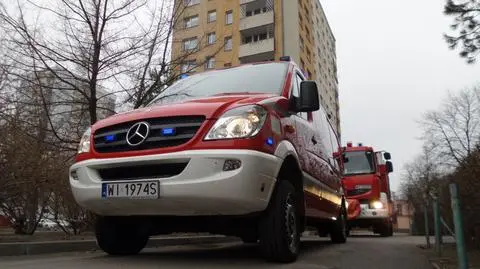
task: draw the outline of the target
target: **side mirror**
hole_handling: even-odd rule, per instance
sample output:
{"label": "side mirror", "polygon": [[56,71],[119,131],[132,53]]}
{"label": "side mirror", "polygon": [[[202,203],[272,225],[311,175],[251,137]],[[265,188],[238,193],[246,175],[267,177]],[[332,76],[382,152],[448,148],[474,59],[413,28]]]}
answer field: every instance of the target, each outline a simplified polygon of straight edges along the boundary
{"label": "side mirror", "polygon": [[342,154],[343,162],[345,163],[349,162],[348,156],[347,158],[345,154]]}
{"label": "side mirror", "polygon": [[388,173],[394,172],[393,171],[393,165],[391,161],[387,161],[386,164],[386,168]]}
{"label": "side mirror", "polygon": [[386,160],[390,160],[391,158],[391,154],[389,152],[385,152],[384,155],[384,157]]}
{"label": "side mirror", "polygon": [[300,85],[300,95],[298,99],[296,110],[298,112],[309,112],[319,110],[319,100],[318,89],[315,81],[302,81]]}

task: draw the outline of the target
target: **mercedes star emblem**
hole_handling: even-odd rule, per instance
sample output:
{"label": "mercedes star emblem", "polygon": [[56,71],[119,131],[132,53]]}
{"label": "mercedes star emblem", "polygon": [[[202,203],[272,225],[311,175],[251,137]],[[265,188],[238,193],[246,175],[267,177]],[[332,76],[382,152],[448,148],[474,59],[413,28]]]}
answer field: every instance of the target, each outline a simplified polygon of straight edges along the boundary
{"label": "mercedes star emblem", "polygon": [[135,146],[139,145],[144,142],[147,138],[149,134],[150,130],[150,125],[146,122],[138,122],[131,126],[127,133],[126,139],[127,143],[131,146]]}

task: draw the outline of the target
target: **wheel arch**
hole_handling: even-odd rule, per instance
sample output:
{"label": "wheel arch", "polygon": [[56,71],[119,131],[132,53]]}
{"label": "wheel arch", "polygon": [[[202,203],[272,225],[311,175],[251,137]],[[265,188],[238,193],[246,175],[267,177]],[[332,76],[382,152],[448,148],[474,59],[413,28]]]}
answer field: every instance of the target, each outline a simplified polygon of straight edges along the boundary
{"label": "wheel arch", "polygon": [[290,182],[295,189],[297,194],[297,198],[299,202],[299,216],[302,221],[301,230],[303,232],[305,224],[305,215],[306,207],[305,203],[304,186],[304,182],[302,170],[299,161],[298,155],[293,144],[289,141],[285,140],[280,142],[275,152],[275,155],[283,160],[278,171],[277,176],[277,182],[274,189],[276,189],[279,181],[286,180]]}

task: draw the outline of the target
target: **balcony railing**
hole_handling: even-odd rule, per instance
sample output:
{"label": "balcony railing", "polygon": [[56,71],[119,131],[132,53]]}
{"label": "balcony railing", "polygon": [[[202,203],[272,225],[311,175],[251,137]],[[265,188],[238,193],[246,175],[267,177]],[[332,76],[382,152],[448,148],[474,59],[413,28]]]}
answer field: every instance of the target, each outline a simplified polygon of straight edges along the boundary
{"label": "balcony railing", "polygon": [[274,13],[275,12],[271,11],[270,12],[262,13],[257,15],[253,15],[248,17],[245,17],[240,20],[240,31],[247,30],[245,29],[250,29],[267,25],[273,24],[274,22]]}
{"label": "balcony railing", "polygon": [[270,52],[274,53],[274,38],[269,38],[260,41],[248,43],[240,45],[239,52],[239,58],[247,57],[259,54],[262,54]]}

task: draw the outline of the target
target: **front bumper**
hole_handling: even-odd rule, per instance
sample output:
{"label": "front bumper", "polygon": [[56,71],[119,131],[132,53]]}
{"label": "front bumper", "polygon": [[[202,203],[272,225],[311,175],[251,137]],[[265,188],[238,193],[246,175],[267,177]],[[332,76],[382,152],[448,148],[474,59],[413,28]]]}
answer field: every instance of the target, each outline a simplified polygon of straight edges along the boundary
{"label": "front bumper", "polygon": [[[121,216],[138,215],[176,215],[180,216],[217,215],[240,215],[262,211],[266,208],[275,185],[276,177],[281,166],[282,160],[276,156],[256,151],[246,150],[193,150],[164,154],[119,158],[86,160],[75,164],[70,168],[70,183],[74,197],[79,205],[99,215]],[[158,199],[150,200],[119,199],[102,199],[101,193],[103,180],[97,170],[101,168],[125,165],[127,166],[167,162],[172,163],[188,160],[188,164],[180,174],[169,177],[157,179],[153,178],[137,180],[134,182],[158,180],[160,188]],[[224,162],[228,159],[241,160],[241,167],[235,170],[223,171]],[[72,177],[72,170],[76,170],[77,180]]]}
{"label": "front bumper", "polygon": [[379,209],[375,209],[369,208],[369,206],[365,204],[362,204],[361,207],[361,211],[357,218],[360,219],[380,219],[389,218],[389,212],[388,208]]}

